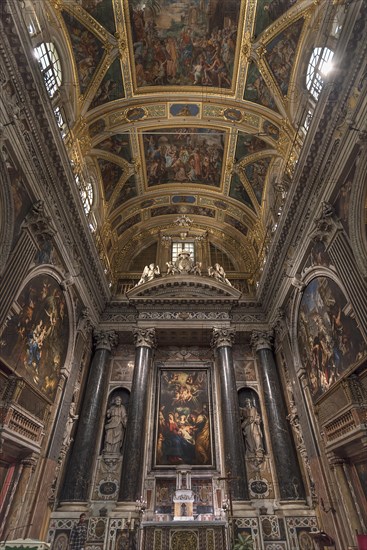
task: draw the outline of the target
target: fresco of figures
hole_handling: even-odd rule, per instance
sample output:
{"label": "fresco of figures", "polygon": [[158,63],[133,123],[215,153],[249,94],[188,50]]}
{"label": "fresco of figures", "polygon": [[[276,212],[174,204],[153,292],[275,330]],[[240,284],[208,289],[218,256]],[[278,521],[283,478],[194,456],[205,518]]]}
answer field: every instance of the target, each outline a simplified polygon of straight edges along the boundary
{"label": "fresco of figures", "polygon": [[19,306],[19,312],[12,317],[2,335],[1,358],[15,371],[17,375],[22,376],[49,398],[54,399],[60,375],[60,371],[65,361],[67,351],[69,335],[69,325],[65,298],[59,285],[53,277],[43,274],[32,279],[23,289],[17,301]]}
{"label": "fresco of figures", "polygon": [[160,370],[160,382],[156,453],[156,465],[160,466],[185,465],[208,466],[212,465],[212,454],[211,445],[212,441],[209,402],[208,370],[175,370]]}
{"label": "fresco of figures", "polygon": [[317,277],[310,282],[304,292],[300,306],[298,321],[298,343],[301,360],[308,374],[312,396],[316,399],[332,386],[348,368],[366,356],[367,348],[353,315],[350,305],[340,288],[332,279],[325,277]]}
{"label": "fresco of figures", "polygon": [[89,85],[98,65],[102,58],[104,53],[103,46],[99,39],[74,17],[64,10],[63,16],[67,29],[69,33],[75,59],[76,67],[78,74],[80,88],[80,92],[84,94]]}
{"label": "fresco of figures", "polygon": [[164,133],[160,131],[148,133],[143,135],[147,178],[147,182],[149,186],[158,184],[179,182],[184,183],[199,183],[218,187],[220,185],[224,150],[224,140],[222,131],[199,128],[181,128],[173,133]]}
{"label": "fresco of figures", "polygon": [[226,88],[231,88],[237,37],[237,26],[240,10],[240,0],[187,0],[180,2],[173,0],[156,0],[143,3],[138,0],[129,1],[137,86],[160,86],[164,85],[185,86],[203,86]]}

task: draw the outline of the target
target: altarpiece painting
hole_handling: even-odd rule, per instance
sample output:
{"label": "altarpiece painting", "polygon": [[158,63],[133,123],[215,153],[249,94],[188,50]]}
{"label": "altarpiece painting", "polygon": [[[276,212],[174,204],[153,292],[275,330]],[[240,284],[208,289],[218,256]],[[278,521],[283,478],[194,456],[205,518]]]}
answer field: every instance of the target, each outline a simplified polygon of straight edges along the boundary
{"label": "altarpiece painting", "polygon": [[213,453],[212,449],[213,439],[210,413],[211,409],[210,382],[210,375],[208,369],[158,369],[158,386],[157,419],[155,453],[155,466],[174,466],[182,464],[209,467],[213,465]]}

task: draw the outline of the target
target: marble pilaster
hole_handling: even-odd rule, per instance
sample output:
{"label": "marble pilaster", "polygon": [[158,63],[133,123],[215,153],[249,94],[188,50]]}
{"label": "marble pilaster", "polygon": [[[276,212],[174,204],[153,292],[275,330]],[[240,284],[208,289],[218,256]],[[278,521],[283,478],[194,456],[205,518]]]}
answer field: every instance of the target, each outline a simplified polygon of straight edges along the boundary
{"label": "marble pilaster", "polygon": [[[329,459],[336,480],[341,502],[345,510],[345,514],[348,519],[348,524],[350,537],[356,533],[362,533],[363,529],[355,505],[355,500],[351,493],[344,468],[346,464],[345,460],[333,454]],[[352,543],[353,538],[350,538],[350,543]]]}

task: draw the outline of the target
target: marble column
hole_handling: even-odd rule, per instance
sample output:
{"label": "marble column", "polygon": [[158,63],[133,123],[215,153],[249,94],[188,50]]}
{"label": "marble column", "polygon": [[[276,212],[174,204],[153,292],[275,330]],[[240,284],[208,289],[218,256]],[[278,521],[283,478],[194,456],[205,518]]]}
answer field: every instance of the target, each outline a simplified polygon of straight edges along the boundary
{"label": "marble column", "polygon": [[261,375],[263,390],[273,454],[279,486],[280,497],[284,500],[303,500],[305,496],[304,487],[291,430],[287,418],[287,410],[275,359],[272,348],[273,336],[271,331],[266,332],[253,332],[251,342],[256,353]]}
{"label": "marble column", "polygon": [[97,441],[96,435],[99,429],[101,412],[106,394],[109,378],[106,373],[112,347],[117,344],[117,334],[113,331],[94,331],[95,349],[91,364],[74,442],[66,470],[66,474],[61,495],[61,501],[87,501],[92,475],[96,452],[95,448]]}
{"label": "marble column", "polygon": [[134,502],[142,493],[142,474],[144,458],[144,450],[146,434],[145,430],[148,392],[148,381],[152,355],[152,351],[156,344],[155,332],[154,328],[142,329],[138,328],[134,330],[134,339],[136,348],[135,361],[131,392],[129,402],[128,417],[124,445],[122,470],[119,497],[119,501]]}
{"label": "marble column", "polygon": [[232,349],[232,345],[234,340],[235,330],[228,328],[214,328],[211,345],[216,350],[217,356],[217,365],[220,381],[220,398],[221,408],[220,412],[222,427],[226,476],[228,485],[232,499],[236,501],[243,500],[248,500],[248,487],[245,464],[245,453],[243,437],[241,427],[240,415],[233,360]]}

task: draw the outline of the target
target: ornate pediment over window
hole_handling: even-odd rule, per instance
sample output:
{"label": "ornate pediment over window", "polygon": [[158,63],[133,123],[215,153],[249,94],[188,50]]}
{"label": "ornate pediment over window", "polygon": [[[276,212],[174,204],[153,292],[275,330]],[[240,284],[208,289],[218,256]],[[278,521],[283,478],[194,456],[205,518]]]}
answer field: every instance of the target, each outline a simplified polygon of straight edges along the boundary
{"label": "ornate pediment over window", "polygon": [[228,303],[232,304],[238,301],[241,296],[241,292],[233,287],[212,278],[185,274],[185,275],[176,274],[175,276],[168,276],[154,279],[146,283],[135,287],[127,293],[127,297],[130,302],[135,304],[140,302],[161,303],[201,303],[204,299],[206,303]]}

